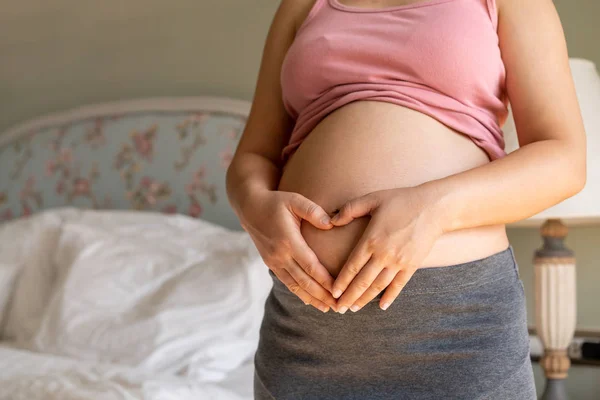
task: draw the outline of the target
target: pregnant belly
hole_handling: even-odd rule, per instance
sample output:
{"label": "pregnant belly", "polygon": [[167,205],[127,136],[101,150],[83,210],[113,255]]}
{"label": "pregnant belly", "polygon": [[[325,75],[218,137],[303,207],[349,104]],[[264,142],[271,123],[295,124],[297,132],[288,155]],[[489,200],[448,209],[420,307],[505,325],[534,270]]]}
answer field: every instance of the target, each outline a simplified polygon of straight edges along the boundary
{"label": "pregnant belly", "polygon": [[[329,114],[309,135],[290,158],[284,167],[278,190],[300,193],[318,204],[330,213],[351,199],[378,190],[412,186],[467,170],[489,162],[487,155],[466,136],[450,128],[431,117],[411,109],[388,103],[376,101],[355,101]],[[448,233],[439,238],[421,267],[435,267],[452,265],[483,258],[506,249],[509,245],[504,224],[460,230]],[[343,227],[337,227],[327,231],[319,230],[303,220],[301,231],[307,243],[332,275],[336,276],[369,222],[369,216],[357,219]]]}

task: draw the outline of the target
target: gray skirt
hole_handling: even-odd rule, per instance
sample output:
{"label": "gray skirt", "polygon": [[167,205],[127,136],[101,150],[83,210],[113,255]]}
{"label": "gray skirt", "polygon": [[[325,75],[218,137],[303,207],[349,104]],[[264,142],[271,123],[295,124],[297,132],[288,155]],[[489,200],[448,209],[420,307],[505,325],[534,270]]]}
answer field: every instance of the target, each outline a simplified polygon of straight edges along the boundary
{"label": "gray skirt", "polygon": [[408,399],[458,399],[531,400],[536,399],[528,336],[525,297],[512,246],[483,259],[455,265],[418,270],[398,297],[385,312],[378,307],[381,294],[356,313],[349,311],[342,315],[331,310],[325,314],[304,304],[269,270],[274,285],[266,300],[258,347],[255,355],[254,398],[259,400]]}

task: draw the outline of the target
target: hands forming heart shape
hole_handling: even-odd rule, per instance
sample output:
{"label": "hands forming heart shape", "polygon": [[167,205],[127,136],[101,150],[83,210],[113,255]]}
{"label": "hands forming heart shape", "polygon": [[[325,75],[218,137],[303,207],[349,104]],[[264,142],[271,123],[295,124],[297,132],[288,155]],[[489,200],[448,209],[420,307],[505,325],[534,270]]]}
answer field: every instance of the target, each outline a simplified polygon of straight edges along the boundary
{"label": "hands forming heart shape", "polygon": [[334,310],[343,314],[349,309],[355,312],[359,310],[385,289],[379,305],[381,309],[386,310],[397,297],[431,250],[435,242],[443,233],[438,212],[433,202],[433,197],[419,187],[410,187],[377,191],[351,200],[344,204],[331,219],[331,223],[334,227],[346,225],[356,218],[370,215],[370,220],[359,241],[350,254],[332,285],[331,293],[337,300]]}
{"label": "hands forming heart shape", "polygon": [[[421,186],[376,191],[351,200],[344,204],[332,219],[320,206],[298,193],[273,190],[260,190],[248,196],[240,212],[240,224],[250,235],[266,265],[288,289],[306,303],[326,313],[330,308],[342,314],[348,310],[357,311],[383,291],[380,303],[382,309],[387,309],[397,297],[431,250],[435,242],[443,233],[439,217],[443,211],[437,206],[435,193]],[[301,234],[300,227],[303,219],[319,229],[327,230],[346,225],[353,220],[368,215],[370,220],[360,239],[335,279],[320,262]]]}

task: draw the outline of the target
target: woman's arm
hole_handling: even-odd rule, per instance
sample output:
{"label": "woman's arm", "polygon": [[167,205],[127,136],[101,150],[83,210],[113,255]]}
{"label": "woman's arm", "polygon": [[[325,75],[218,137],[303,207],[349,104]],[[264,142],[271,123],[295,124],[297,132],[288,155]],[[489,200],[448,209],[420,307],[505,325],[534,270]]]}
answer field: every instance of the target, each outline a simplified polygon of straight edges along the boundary
{"label": "woman's arm", "polygon": [[281,65],[286,52],[293,41],[295,33],[295,20],[297,13],[291,1],[282,1],[274,16],[266,38],[251,107],[245,127],[227,172],[226,187],[230,203],[239,218],[245,200],[252,190],[276,190],[279,182],[280,174],[280,153],[289,136],[293,123],[284,108],[281,97],[281,88],[279,78]]}
{"label": "woman's arm", "polygon": [[300,222],[304,219],[320,229],[332,229],[329,217],[321,207],[298,193],[282,192],[277,190],[280,178],[281,152],[288,139],[293,124],[283,105],[280,82],[280,68],[286,53],[294,38],[299,18],[306,15],[315,0],[282,0],[273,19],[266,39],[251,109],[241,138],[226,174],[226,188],[229,201],[242,226],[250,235],[265,263],[282,282],[306,304],[310,304],[325,312],[337,304],[329,292],[334,280],[306,243],[300,232]]}
{"label": "woman's arm", "polygon": [[586,147],[585,132],[569,64],[566,42],[558,14],[551,0],[497,0],[499,11],[499,42],[507,74],[507,90],[520,144],[519,149],[498,160],[458,174],[422,184],[434,204],[444,232],[486,225],[509,223],[530,217],[580,192],[586,183]]}
{"label": "woman's arm", "polygon": [[226,187],[230,203],[238,217],[241,216],[245,201],[253,191],[277,190],[281,173],[281,152],[289,139],[294,123],[284,107],[281,94],[280,73],[283,60],[295,37],[297,28],[310,9],[315,0],[282,0],[272,20],[263,49],[263,53],[250,111],[245,127],[227,172]]}
{"label": "woman's arm", "polygon": [[379,304],[384,310],[393,302],[429,253],[436,240],[445,232],[482,226],[508,223],[530,217],[581,191],[586,182],[586,144],[584,128],[570,68],[564,32],[552,0],[496,0],[499,12],[498,35],[503,60],[507,73],[507,91],[516,125],[520,148],[502,158],[475,168],[413,187],[379,191],[348,201],[331,221],[336,226],[344,225],[356,218],[371,214],[369,224],[334,282],[333,293],[338,299],[338,309],[343,313],[349,306],[355,312],[385,290]]}

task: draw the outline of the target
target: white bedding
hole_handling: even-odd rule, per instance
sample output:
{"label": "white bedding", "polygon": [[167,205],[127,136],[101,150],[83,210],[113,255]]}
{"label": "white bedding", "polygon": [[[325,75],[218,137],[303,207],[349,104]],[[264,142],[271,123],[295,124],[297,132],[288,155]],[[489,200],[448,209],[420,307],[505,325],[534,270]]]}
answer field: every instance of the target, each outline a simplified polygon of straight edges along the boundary
{"label": "white bedding", "polygon": [[54,400],[85,399],[252,399],[253,358],[265,300],[272,283],[267,269],[247,234],[226,229],[210,223],[185,216],[123,211],[97,211],[63,208],[49,211],[0,225],[0,353],[0,399]]}
{"label": "white bedding", "polygon": [[133,400],[141,399],[164,400],[252,400],[252,383],[253,363],[249,360],[230,373],[226,379],[218,382],[200,382],[185,377],[163,374],[150,374],[139,369],[107,364],[91,364],[57,356],[37,353],[18,349],[11,346],[1,345],[0,350],[0,400]]}

